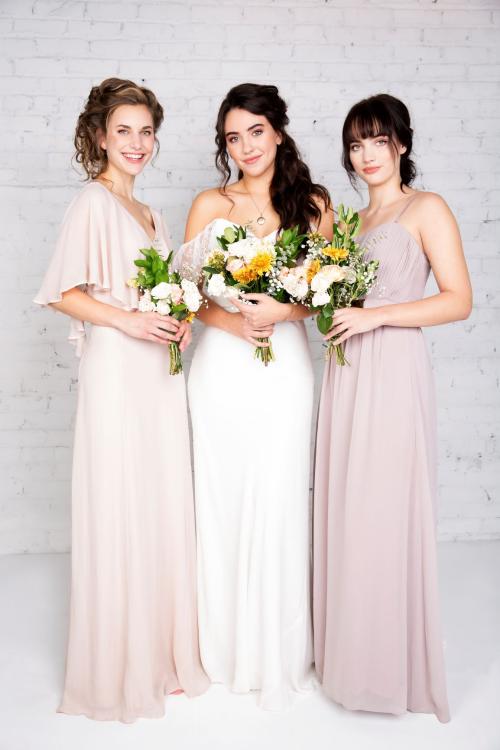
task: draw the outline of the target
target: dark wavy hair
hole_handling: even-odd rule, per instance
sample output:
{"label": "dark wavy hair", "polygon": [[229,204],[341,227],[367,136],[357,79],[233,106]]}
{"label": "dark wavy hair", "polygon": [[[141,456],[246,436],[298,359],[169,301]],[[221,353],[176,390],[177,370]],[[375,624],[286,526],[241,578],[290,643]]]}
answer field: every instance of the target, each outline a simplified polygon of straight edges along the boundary
{"label": "dark wavy hair", "polygon": [[[107,167],[107,153],[99,144],[101,134],[106,132],[108,122],[111,115],[115,109],[124,104],[143,105],[147,107],[151,114],[155,133],[161,126],[163,119],[163,109],[153,92],[128,80],[116,78],[110,78],[102,81],[99,85],[92,87],[84,108],[80,114],[77,123],[74,140],[76,162],[81,164],[88,180],[97,178]],[[156,148],[160,146],[155,136]]]}
{"label": "dark wavy hair", "polygon": [[389,137],[394,153],[398,154],[398,144],[406,147],[406,151],[401,156],[400,167],[401,187],[410,185],[415,179],[417,172],[415,164],[411,157],[413,141],[413,132],[408,109],[402,101],[388,94],[377,94],[355,104],[350,110],[344,123],[342,134],[343,148],[342,163],[348,174],[351,184],[355,185],[356,179],[356,174],[350,159],[350,147],[353,141],[384,135]]}
{"label": "dark wavy hair", "polygon": [[[327,189],[321,185],[313,183],[308,167],[302,159],[297,146],[292,138],[285,130],[289,122],[286,103],[280,96],[276,86],[244,83],[231,88],[221,105],[217,117],[215,138],[217,149],[215,159],[216,167],[222,175],[221,191],[225,190],[231,175],[228,152],[226,146],[225,123],[227,114],[234,109],[242,109],[257,115],[265,116],[275,131],[281,135],[282,141],[277,147],[274,173],[270,187],[271,202],[280,219],[280,229],[290,228],[298,224],[301,232],[309,231],[311,222],[319,223],[323,212],[314,198],[319,198],[328,209],[331,205],[331,200]],[[240,170],[237,178],[243,177]]]}

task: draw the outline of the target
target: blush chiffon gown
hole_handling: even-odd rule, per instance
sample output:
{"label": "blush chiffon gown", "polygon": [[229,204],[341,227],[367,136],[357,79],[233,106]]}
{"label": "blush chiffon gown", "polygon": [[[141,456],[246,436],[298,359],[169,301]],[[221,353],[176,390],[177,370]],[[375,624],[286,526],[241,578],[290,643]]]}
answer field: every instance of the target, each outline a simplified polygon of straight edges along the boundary
{"label": "blush chiffon gown", "polygon": [[[65,684],[60,712],[129,723],[140,717],[160,717],[164,714],[165,694],[180,690],[193,697],[209,687],[199,658],[195,580],[195,530],[185,385],[183,375],[169,376],[169,347],[133,338],[113,328],[85,325],[72,319],[70,336],[81,355],[73,461],[72,498],[72,561],[70,621]],[[78,286],[95,299],[128,310],[137,308],[137,292],[125,283],[137,271],[133,263],[141,248],[152,246],[151,238],[117,198],[97,181],[85,186],[68,207],[54,255],[35,303],[43,305],[62,300],[62,292]],[[152,211],[156,229],[154,243],[159,252],[167,253],[167,233],[159,213]]]}
{"label": "blush chiffon gown", "polygon": [[[326,366],[321,395],[317,437],[314,502],[314,636],[316,669],[325,693],[346,708],[398,714],[408,711],[434,713],[442,723],[449,720],[440,625],[435,533],[436,513],[436,422],[432,372],[421,328],[386,327],[353,336],[346,343],[345,354],[351,366],[338,367],[333,357]],[[377,283],[365,301],[365,308],[422,299],[430,269],[427,258],[415,239],[399,222],[399,218],[374,228],[360,239],[367,249],[366,257],[380,259]]]}
{"label": "blush chiffon gown", "polygon": [[[278,711],[291,705],[299,694],[312,687],[312,635],[311,628],[309,486],[311,421],[313,397],[313,371],[304,323],[287,322],[276,324],[272,338],[276,360],[266,367],[255,358],[252,344],[212,326],[204,327],[194,354],[188,382],[188,390],[193,431],[198,559],[198,581],[200,648],[204,668],[212,681],[224,684],[235,692],[258,691],[260,707]],[[181,247],[174,262],[194,274],[198,273],[208,252],[217,247],[217,236],[234,223],[221,218],[211,222],[195,239]],[[213,300],[233,313],[238,311],[224,300],[217,297]]]}

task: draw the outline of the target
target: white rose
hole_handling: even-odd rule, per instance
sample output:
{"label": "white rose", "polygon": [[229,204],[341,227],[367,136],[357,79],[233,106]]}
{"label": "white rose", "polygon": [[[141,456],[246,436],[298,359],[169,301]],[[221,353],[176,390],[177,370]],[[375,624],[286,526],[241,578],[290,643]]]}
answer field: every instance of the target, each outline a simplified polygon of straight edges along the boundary
{"label": "white rose", "polygon": [[230,299],[233,298],[238,298],[239,296],[239,291],[237,287],[228,285],[225,290],[225,297]]}
{"label": "white rose", "polygon": [[140,312],[151,312],[155,310],[155,305],[152,301],[149,294],[144,294],[140,299],[138,304],[138,308]]}
{"label": "white rose", "polygon": [[159,300],[169,297],[170,292],[169,287],[172,286],[165,282],[161,282],[161,283],[155,286],[151,291],[151,296]]}
{"label": "white rose", "polygon": [[238,241],[228,246],[228,252],[231,256],[235,256],[243,259],[247,262],[253,258],[256,252],[255,247],[256,244],[254,238],[246,238]]}
{"label": "white rose", "polygon": [[171,309],[170,305],[165,300],[161,300],[157,302],[156,306],[156,310],[159,314],[163,315],[167,315],[170,313]]}
{"label": "white rose", "polygon": [[181,286],[184,293],[184,303],[190,312],[197,312],[201,306],[202,297],[196,285],[191,281],[186,279],[182,279]]}
{"label": "white rose", "polygon": [[311,282],[311,290],[315,292],[326,292],[331,283],[327,275],[324,273],[322,268],[313,278]]}
{"label": "white rose", "polygon": [[169,295],[171,300],[173,304],[177,304],[181,301],[183,294],[183,290],[179,284],[168,284],[169,288]]}
{"label": "white rose", "polygon": [[222,274],[215,274],[210,277],[207,287],[207,290],[210,295],[216,297],[224,295],[226,288],[224,278]]}
{"label": "white rose", "polygon": [[328,304],[330,301],[330,295],[325,291],[317,291],[313,296],[311,301],[313,306],[317,307]]}
{"label": "white rose", "polygon": [[329,280],[329,284],[339,282],[345,280],[346,276],[346,269],[335,264],[333,265],[327,265],[322,268],[321,271]]}
{"label": "white rose", "polygon": [[297,282],[296,290],[296,294],[295,296],[299,299],[304,299],[307,295],[309,290],[309,286],[305,278],[299,278]]}

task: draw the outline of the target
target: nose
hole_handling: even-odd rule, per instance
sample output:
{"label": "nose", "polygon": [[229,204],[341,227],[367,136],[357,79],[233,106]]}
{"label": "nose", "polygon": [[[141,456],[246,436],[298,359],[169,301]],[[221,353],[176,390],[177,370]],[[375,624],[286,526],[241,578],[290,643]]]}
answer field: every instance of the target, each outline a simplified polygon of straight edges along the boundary
{"label": "nose", "polygon": [[132,133],[131,138],[131,140],[130,147],[136,150],[141,150],[142,144],[142,135],[139,133]]}
{"label": "nose", "polygon": [[244,136],[242,140],[242,148],[243,152],[245,155],[251,153],[252,149],[253,151],[253,146],[250,139],[249,138]]}
{"label": "nose", "polygon": [[370,146],[364,146],[363,149],[363,161],[364,163],[368,163],[374,161],[374,154]]}

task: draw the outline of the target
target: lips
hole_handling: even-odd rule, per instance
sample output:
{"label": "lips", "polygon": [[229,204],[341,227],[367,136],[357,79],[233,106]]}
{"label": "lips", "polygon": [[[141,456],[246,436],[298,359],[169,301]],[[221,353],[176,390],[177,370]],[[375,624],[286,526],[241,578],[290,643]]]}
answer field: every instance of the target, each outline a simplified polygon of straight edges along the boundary
{"label": "lips", "polygon": [[253,157],[249,159],[244,160],[244,163],[247,165],[251,165],[255,163],[260,159],[260,154],[259,156]]}
{"label": "lips", "polygon": [[381,168],[377,166],[375,167],[376,166],[372,167],[368,167],[363,169],[363,173],[368,174],[372,174],[376,172]]}
{"label": "lips", "polygon": [[122,153],[122,156],[128,161],[132,163],[140,163],[143,159],[145,155],[141,153],[138,153],[129,152],[125,153]]}

